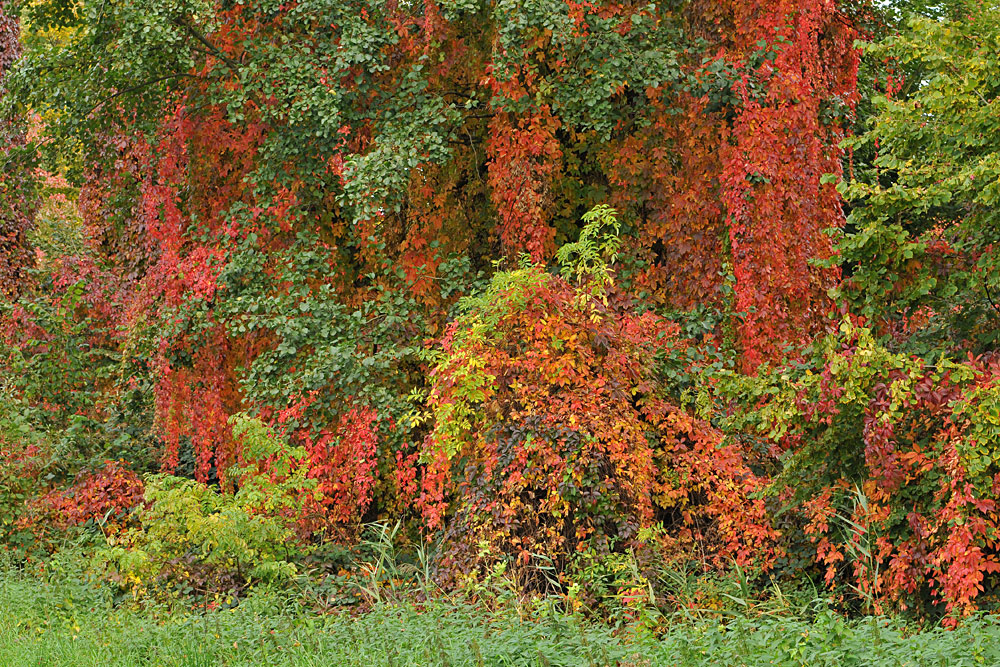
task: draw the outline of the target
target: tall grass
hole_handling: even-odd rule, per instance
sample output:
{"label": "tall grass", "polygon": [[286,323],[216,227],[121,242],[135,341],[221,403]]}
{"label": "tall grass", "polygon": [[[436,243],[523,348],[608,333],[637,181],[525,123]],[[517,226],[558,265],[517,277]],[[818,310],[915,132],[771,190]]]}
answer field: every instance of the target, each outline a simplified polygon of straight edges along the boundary
{"label": "tall grass", "polygon": [[954,632],[936,629],[911,634],[893,621],[871,618],[849,623],[831,612],[822,612],[810,620],[738,617],[725,622],[676,620],[662,637],[615,632],[607,627],[553,612],[525,622],[514,613],[488,613],[466,604],[438,602],[418,607],[407,604],[381,604],[362,616],[312,614],[284,595],[256,592],[234,609],[206,612],[159,606],[115,608],[105,591],[70,578],[54,584],[9,573],[0,575],[0,665],[70,667],[264,665],[368,666],[391,665],[744,665],[929,666],[1000,665],[1000,622],[987,617],[972,618]]}

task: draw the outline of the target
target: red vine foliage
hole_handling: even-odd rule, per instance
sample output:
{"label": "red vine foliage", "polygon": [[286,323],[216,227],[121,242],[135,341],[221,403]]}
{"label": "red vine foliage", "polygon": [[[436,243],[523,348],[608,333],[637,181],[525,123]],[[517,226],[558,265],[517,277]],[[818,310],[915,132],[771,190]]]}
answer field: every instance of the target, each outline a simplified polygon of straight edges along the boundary
{"label": "red vine foliage", "polygon": [[[217,110],[206,115],[191,115],[182,102],[164,125],[164,134],[155,157],[148,147],[140,152],[141,166],[152,172],[143,183],[141,217],[155,251],[155,261],[147,272],[131,312],[134,318],[146,313],[154,303],[171,310],[201,302],[210,311],[216,295],[217,275],[224,253],[219,246],[194,243],[187,237],[194,217],[205,232],[232,239],[248,231],[226,226],[223,214],[234,201],[239,201],[245,194],[244,178],[253,165],[253,155],[262,135],[260,127],[234,129]],[[163,464],[166,471],[175,471],[182,437],[190,440],[194,452],[196,480],[207,481],[213,469],[223,470],[235,461],[235,451],[227,418],[240,408],[233,369],[245,360],[250,343],[232,340],[218,322],[195,341],[185,336],[160,339],[156,399],[158,423],[165,442]],[[169,359],[182,350],[191,361],[182,367],[171,363]]]}
{"label": "red vine foliage", "polygon": [[527,117],[515,118],[505,114],[498,114],[491,123],[487,149],[490,156],[489,179],[493,200],[500,218],[499,234],[503,251],[509,256],[519,253],[528,254],[533,261],[540,262],[553,256],[555,231],[550,224],[552,200],[550,192],[553,180],[560,169],[561,150],[555,133],[560,121],[544,106],[538,113]]}
{"label": "red vine foliage", "polygon": [[314,393],[276,414],[272,422],[275,427],[291,436],[292,441],[306,449],[307,478],[316,481],[316,486],[305,494],[298,523],[301,532],[308,535],[326,531],[339,536],[354,532],[372,502],[377,478],[379,415],[367,406],[354,406],[345,413],[335,429],[323,429],[315,436],[309,428],[295,427],[305,422],[303,418],[317,398]]}
{"label": "red vine foliage", "polygon": [[614,201],[623,211],[639,205],[641,249],[651,263],[645,278],[659,299],[683,309],[718,297],[720,269],[732,272],[735,312],[743,314],[739,328],[745,368],[752,371],[762,361],[779,359],[785,344],[804,341],[821,328],[830,305],[825,293],[839,279],[836,270],[814,268],[808,260],[830,258],[832,251],[827,229],[841,227],[844,219],[833,184],[821,184],[823,174],[841,174],[839,143],[856,94],[858,54],[853,47],[856,32],[832,0],[804,2],[757,3],[753,2],[695,3],[691,11],[695,30],[718,48],[706,64],[696,65],[693,76],[709,85],[720,65],[735,78],[729,94],[735,101],[720,104],[717,91],[681,96],[678,114],[663,112],[649,131],[624,138],[611,153],[611,182],[620,188]]}
{"label": "red vine foliage", "polygon": [[[751,369],[761,360],[778,358],[781,343],[807,340],[830,306],[825,295],[839,277],[836,272],[811,268],[809,260],[829,258],[832,251],[827,229],[841,227],[843,218],[833,184],[821,185],[823,174],[841,175],[839,141],[843,132],[832,113],[846,111],[856,87],[857,55],[852,45],[855,34],[831,0],[815,0],[804,3],[737,3],[729,9],[744,21],[731,48],[745,58],[758,36],[773,32],[787,40],[772,64],[766,60],[755,71],[747,70],[735,89],[743,104],[733,125],[731,139],[723,154],[724,167],[722,177],[734,271],[737,310],[747,314],[742,326],[745,365]],[[766,88],[763,98],[752,89],[751,77],[758,77]]]}
{"label": "red vine foliage", "polygon": [[54,490],[31,501],[24,516],[18,519],[17,528],[35,531],[40,542],[44,542],[51,531],[65,531],[71,527],[91,521],[100,523],[105,534],[114,533],[124,526],[131,512],[144,502],[144,486],[142,480],[119,461],[108,461],[97,471],[81,473],[69,488]]}
{"label": "red vine foliage", "polygon": [[[997,520],[997,498],[1000,487],[1000,465],[988,445],[1000,430],[993,414],[1000,402],[1000,364],[995,354],[976,357],[947,369],[927,367],[921,359],[879,358],[856,340],[848,340],[821,371],[820,381],[798,396],[801,423],[794,423],[787,438],[796,446],[798,462],[830,476],[819,489],[812,487],[803,503],[806,536],[816,545],[816,560],[824,566],[827,583],[850,581],[878,612],[915,607],[918,614],[929,615],[928,602],[941,607],[949,624],[977,609],[979,595],[1000,573],[1000,527]],[[864,449],[859,455],[864,481],[856,489],[843,468],[829,462],[820,468],[803,441],[831,437],[858,418]],[[870,379],[860,384],[857,378],[871,374]]]}

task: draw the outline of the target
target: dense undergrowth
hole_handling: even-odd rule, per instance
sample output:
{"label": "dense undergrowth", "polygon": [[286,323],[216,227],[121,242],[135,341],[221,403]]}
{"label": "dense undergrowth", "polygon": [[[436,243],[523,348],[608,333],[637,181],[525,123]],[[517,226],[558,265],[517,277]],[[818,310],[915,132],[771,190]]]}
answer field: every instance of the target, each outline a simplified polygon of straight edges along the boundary
{"label": "dense undergrowth", "polygon": [[0,661],[201,663],[299,660],[355,663],[730,664],[989,664],[995,658],[1000,574],[1000,8],[995,1],[673,0],[657,4],[616,0],[246,0],[0,0],[0,546],[5,562]]}

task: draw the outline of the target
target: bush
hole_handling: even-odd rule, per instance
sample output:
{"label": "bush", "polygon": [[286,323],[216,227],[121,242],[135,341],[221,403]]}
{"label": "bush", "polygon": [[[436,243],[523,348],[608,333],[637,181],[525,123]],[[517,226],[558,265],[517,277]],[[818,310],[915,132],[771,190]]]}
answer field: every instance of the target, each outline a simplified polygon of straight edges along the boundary
{"label": "bush", "polygon": [[[753,497],[763,486],[737,444],[722,442],[719,432],[671,403],[657,373],[657,356],[681,345],[677,326],[648,312],[637,315],[628,300],[613,291],[608,263],[615,246],[600,242],[600,225],[610,220],[607,211],[592,217],[579,245],[562,254],[570,265],[561,277],[532,266],[497,274],[484,295],[464,302],[465,313],[453,323],[443,341],[428,400],[434,425],[421,454],[426,467],[421,503],[431,528],[447,523],[442,569],[461,578],[490,570],[491,562],[501,559],[526,590],[545,590],[553,581],[537,565],[552,569],[557,579],[576,553],[589,549],[605,554],[643,546],[666,558],[696,558],[707,566],[736,560],[769,562],[773,535],[761,500]],[[640,530],[663,525],[654,540],[640,540]]]}
{"label": "bush", "polygon": [[242,440],[243,461],[224,472],[224,483],[236,488],[235,493],[225,493],[197,481],[161,474],[146,479],[145,504],[138,513],[138,525],[119,537],[108,536],[107,548],[101,549],[96,559],[119,585],[137,597],[150,593],[212,594],[238,596],[254,583],[286,580],[296,574],[295,557],[303,556],[304,546],[298,541],[294,528],[317,484],[307,477],[307,453],[301,448],[290,448],[258,420],[238,416],[233,419],[235,436]]}
{"label": "bush", "polygon": [[125,528],[132,514],[143,503],[143,484],[141,479],[121,462],[109,461],[96,471],[81,471],[73,485],[65,489],[56,489],[31,499],[26,504],[24,514],[18,520],[17,525],[20,529],[31,532],[36,546],[46,546],[48,551],[53,551],[60,536],[66,535],[73,527],[91,525],[108,536],[117,534]]}
{"label": "bush", "polygon": [[737,409],[725,428],[768,439],[782,455],[783,471],[773,480],[772,493],[800,511],[800,532],[814,544],[816,559],[825,566],[826,582],[846,584],[871,611],[911,610],[921,617],[970,613],[978,607],[977,596],[1000,575],[1000,530],[996,518],[1000,479],[1000,457],[995,446],[1000,434],[1000,357],[990,354],[958,361],[943,356],[936,363],[890,350],[876,340],[871,331],[846,319],[839,333],[818,344],[809,360],[755,377],[719,374],[714,385],[719,395],[751,409]]}
{"label": "bush", "polygon": [[296,569],[291,560],[296,551],[293,531],[280,520],[255,513],[236,496],[221,493],[196,481],[157,474],[147,479],[146,492],[147,507],[140,512],[141,527],[132,529],[118,538],[109,539],[108,546],[97,553],[97,563],[109,568],[111,578],[137,598],[150,594],[177,593],[195,595],[239,595],[255,581],[265,582],[286,579],[295,574]]}
{"label": "bush", "polygon": [[11,396],[0,389],[0,540],[5,551],[14,551],[21,559],[36,548],[34,532],[25,529],[22,524],[28,501],[36,496],[43,487],[43,479],[52,463],[52,457],[46,443],[34,429],[27,409]]}

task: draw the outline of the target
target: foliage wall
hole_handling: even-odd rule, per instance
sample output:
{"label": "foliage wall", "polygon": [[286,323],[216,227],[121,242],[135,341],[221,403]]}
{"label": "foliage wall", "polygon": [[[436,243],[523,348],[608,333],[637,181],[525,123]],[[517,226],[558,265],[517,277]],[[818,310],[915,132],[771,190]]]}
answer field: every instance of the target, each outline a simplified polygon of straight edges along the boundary
{"label": "foliage wall", "polygon": [[[252,2],[39,0],[0,8],[0,160],[0,368],[2,465],[14,499],[5,534],[20,549],[41,548],[27,534],[119,514],[125,549],[105,559],[123,581],[152,571],[129,554],[172,554],[161,579],[210,532],[160,533],[164,521],[200,525],[185,494],[254,536],[239,559],[207,557],[204,580],[239,582],[287,571],[266,540],[351,544],[365,521],[402,518],[414,539],[437,539],[441,581],[482,576],[498,560],[518,569],[525,590],[563,589],[593,561],[630,553],[641,565],[695,563],[703,570],[746,566],[779,578],[814,577],[856,604],[956,616],[974,609],[996,574],[995,350],[1000,282],[996,259],[998,15],[993,3],[701,2],[257,0]],[[148,481],[146,509],[132,517],[139,475],[156,471],[195,481]]]}

